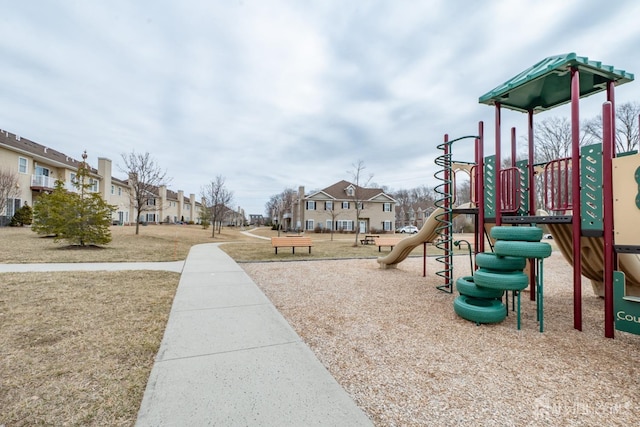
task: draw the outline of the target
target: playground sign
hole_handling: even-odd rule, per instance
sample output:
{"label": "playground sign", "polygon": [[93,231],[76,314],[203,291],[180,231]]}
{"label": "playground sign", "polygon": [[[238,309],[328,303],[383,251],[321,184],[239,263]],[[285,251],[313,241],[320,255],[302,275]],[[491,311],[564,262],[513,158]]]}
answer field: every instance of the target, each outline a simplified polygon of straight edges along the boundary
{"label": "playground sign", "polygon": [[624,272],[614,271],[614,305],[615,327],[618,330],[628,332],[633,334],[640,335],[640,297],[629,297],[625,296],[625,277]]}

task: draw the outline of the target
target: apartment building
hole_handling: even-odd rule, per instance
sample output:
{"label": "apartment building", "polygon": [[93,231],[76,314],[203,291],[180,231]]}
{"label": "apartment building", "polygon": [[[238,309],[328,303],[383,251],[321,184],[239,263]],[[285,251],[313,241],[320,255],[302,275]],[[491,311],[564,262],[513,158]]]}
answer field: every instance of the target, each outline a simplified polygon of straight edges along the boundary
{"label": "apartment building", "polygon": [[[26,204],[32,205],[40,194],[52,191],[57,180],[64,182],[67,189],[74,191],[72,182],[75,178],[80,161],[58,151],[4,130],[0,130],[0,170],[17,173],[18,178],[17,195],[9,200],[5,209],[0,214],[0,225],[8,223],[15,211]],[[114,223],[125,225],[136,222],[136,211],[130,195],[130,187],[127,180],[112,177],[112,160],[100,156],[97,168],[90,169],[91,190],[99,193],[106,202],[116,207],[113,217]],[[140,219],[141,222],[156,223],[166,222],[170,223],[199,221],[201,204],[197,201],[194,193],[185,198],[183,190],[175,192],[168,189],[163,185],[155,190],[147,208]]]}

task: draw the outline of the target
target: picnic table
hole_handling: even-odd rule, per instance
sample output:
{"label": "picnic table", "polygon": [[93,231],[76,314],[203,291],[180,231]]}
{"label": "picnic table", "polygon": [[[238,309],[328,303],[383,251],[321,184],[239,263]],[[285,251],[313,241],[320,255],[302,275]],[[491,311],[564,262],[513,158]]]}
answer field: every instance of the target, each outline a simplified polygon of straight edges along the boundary
{"label": "picnic table", "polygon": [[381,237],[378,235],[365,235],[365,237],[364,238],[360,240],[362,245],[366,245],[375,244],[375,239]]}

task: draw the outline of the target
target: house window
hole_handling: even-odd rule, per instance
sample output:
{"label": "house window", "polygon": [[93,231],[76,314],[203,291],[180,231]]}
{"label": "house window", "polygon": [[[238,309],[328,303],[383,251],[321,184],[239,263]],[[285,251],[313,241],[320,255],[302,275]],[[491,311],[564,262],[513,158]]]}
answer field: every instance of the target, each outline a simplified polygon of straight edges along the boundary
{"label": "house window", "polygon": [[314,220],[306,220],[305,223],[305,230],[313,230],[314,228]]}
{"label": "house window", "polygon": [[146,204],[146,205],[150,206],[154,206],[156,205],[156,201],[155,198],[149,198],[151,199],[147,199]]}
{"label": "house window", "polygon": [[326,220],[326,229],[328,230],[332,230],[333,228],[333,224],[332,220]]}
{"label": "house window", "polygon": [[36,175],[41,176],[50,176],[50,170],[47,168],[40,166],[36,166],[35,173]]}
{"label": "house window", "polygon": [[111,185],[111,194],[114,195],[115,193],[115,186],[113,185]]}
{"label": "house window", "polygon": [[353,231],[353,220],[340,220],[336,221],[337,228],[346,231]]}
{"label": "house window", "polygon": [[90,185],[89,190],[93,192],[97,192],[98,190],[98,180],[92,178],[91,177],[89,181]]}
{"label": "house window", "polygon": [[363,202],[357,202],[357,208],[358,210],[362,210],[363,208]]}
{"label": "house window", "polygon": [[392,229],[392,225],[391,221],[383,221],[383,230],[386,231],[391,231]]}
{"label": "house window", "polygon": [[325,204],[325,210],[333,211],[333,202],[331,201],[326,201]]}
{"label": "house window", "polygon": [[76,177],[77,177],[76,173],[70,173],[70,179],[71,183],[76,183]]}
{"label": "house window", "polygon": [[13,217],[13,216],[18,209],[20,209],[21,205],[21,199],[15,199],[9,198],[8,197],[5,212],[6,210],[6,216],[9,217]]}
{"label": "house window", "polygon": [[383,212],[391,212],[391,203],[390,203],[386,202],[388,203],[383,203]]}
{"label": "house window", "polygon": [[119,186],[118,191],[118,196],[121,196],[122,190]]}
{"label": "house window", "polygon": [[346,192],[348,196],[354,196],[354,188],[352,187],[350,187],[346,189]]}
{"label": "house window", "polygon": [[28,172],[28,162],[26,158],[20,157],[18,159],[19,165],[19,169],[18,167],[19,173],[27,174]]}
{"label": "house window", "polygon": [[307,201],[306,204],[306,209],[309,210],[315,210],[316,208],[316,202],[314,201]]}
{"label": "house window", "polygon": [[350,202],[344,202],[343,200],[342,205],[342,209],[347,209],[347,211],[350,207]]}

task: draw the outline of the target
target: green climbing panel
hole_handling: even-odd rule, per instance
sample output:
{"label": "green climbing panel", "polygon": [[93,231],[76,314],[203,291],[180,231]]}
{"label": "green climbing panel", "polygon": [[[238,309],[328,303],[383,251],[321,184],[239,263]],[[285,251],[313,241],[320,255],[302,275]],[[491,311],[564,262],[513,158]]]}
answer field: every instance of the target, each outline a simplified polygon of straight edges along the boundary
{"label": "green climbing panel", "polygon": [[530,187],[529,183],[528,164],[527,160],[516,161],[516,166],[519,170],[520,180],[519,204],[518,215],[529,215],[529,195]]}
{"label": "green climbing panel", "polygon": [[581,228],[584,230],[594,230],[601,231],[604,229],[603,220],[603,182],[602,173],[603,167],[602,144],[593,144],[581,148],[580,177],[581,175]]}
{"label": "green climbing panel", "polygon": [[495,218],[495,205],[496,195],[495,191],[496,181],[496,160],[495,155],[485,157],[484,162],[484,214],[486,218]]}
{"label": "green climbing panel", "polygon": [[618,271],[614,271],[614,281],[613,285],[614,297],[614,306],[615,328],[618,330],[628,332],[633,334],[640,335],[640,297],[625,296],[625,276],[623,272]]}

